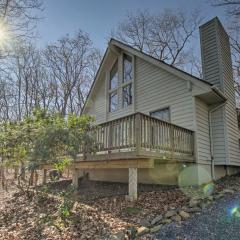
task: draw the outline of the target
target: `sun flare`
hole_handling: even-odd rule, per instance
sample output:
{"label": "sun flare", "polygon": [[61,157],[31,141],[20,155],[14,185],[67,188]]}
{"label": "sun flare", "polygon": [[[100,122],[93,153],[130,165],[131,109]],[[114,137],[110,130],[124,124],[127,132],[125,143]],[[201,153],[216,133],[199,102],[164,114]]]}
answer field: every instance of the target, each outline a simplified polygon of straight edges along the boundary
{"label": "sun flare", "polygon": [[2,48],[6,46],[9,42],[10,38],[9,36],[9,32],[6,25],[2,23],[0,23],[0,48]]}

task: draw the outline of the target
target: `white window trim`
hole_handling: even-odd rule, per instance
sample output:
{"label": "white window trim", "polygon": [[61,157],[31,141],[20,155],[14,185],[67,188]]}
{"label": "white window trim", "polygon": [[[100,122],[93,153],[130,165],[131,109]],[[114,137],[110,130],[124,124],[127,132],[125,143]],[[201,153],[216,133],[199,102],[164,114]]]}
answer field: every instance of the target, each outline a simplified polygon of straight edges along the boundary
{"label": "white window trim", "polygon": [[[127,109],[133,106],[134,108],[135,100],[134,96],[135,90],[134,82],[135,76],[135,59],[133,55],[125,52],[124,50],[121,54],[121,83],[119,87],[120,87],[121,95],[121,106],[123,109]],[[133,78],[132,77],[131,81],[124,82],[123,80],[124,74],[124,65],[123,63],[124,59],[124,55],[130,56],[132,60],[132,64]],[[123,100],[123,88],[131,83],[132,85],[132,104],[128,105],[129,106],[124,107]]]}
{"label": "white window trim", "polygon": [[[167,109],[169,109],[169,122],[170,124],[172,119],[170,118],[172,117],[171,114],[171,107],[169,106],[165,106],[167,107],[163,107],[155,110],[150,111],[149,113],[150,117],[152,113],[160,111]],[[163,119],[162,121],[164,121]]]}
{"label": "white window trim", "polygon": [[[109,115],[113,114],[121,110],[125,111],[131,108],[135,111],[135,56],[125,51],[122,51],[114,60],[111,64],[107,69],[106,74],[106,106],[107,120]],[[123,82],[123,72],[124,70],[123,59],[124,53],[132,58],[133,75],[133,79],[132,80],[127,82]],[[132,84],[132,104],[126,107],[123,107],[123,87],[127,86],[128,84]],[[110,89],[110,73],[116,61],[118,61],[118,87],[114,88],[115,89]],[[117,91],[118,99],[118,109],[112,112],[108,110],[110,110],[110,101],[109,101],[111,92],[112,93],[116,91]]]}

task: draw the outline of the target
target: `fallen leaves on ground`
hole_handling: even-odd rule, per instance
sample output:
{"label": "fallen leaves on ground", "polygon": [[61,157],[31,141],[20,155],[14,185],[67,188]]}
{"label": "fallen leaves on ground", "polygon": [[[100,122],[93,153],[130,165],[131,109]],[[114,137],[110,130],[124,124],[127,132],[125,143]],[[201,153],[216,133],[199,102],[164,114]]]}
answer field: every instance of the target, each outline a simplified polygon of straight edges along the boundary
{"label": "fallen leaves on ground", "polygon": [[[139,197],[137,202],[131,203],[125,200],[125,195],[126,185],[116,184],[103,184],[103,188],[98,184],[94,191],[89,187],[71,197],[74,202],[70,215],[63,220],[59,215],[59,209],[58,207],[62,200],[58,193],[69,185],[63,182],[64,187],[59,189],[55,186],[55,190],[48,194],[41,195],[35,191],[31,201],[18,192],[11,196],[6,197],[6,193],[0,200],[0,240],[56,240],[107,239],[114,234],[124,231],[132,226],[139,227],[142,220],[150,220],[158,214],[163,214],[172,209],[178,209],[187,204],[191,200],[178,188],[169,187],[169,188],[159,186],[155,187],[150,186],[148,187],[144,186],[144,191],[140,192]],[[215,184],[215,188],[218,190],[228,186],[239,183],[240,187],[239,175],[238,177],[227,177]],[[112,195],[104,198],[104,190]],[[141,239],[147,239],[146,236]]]}

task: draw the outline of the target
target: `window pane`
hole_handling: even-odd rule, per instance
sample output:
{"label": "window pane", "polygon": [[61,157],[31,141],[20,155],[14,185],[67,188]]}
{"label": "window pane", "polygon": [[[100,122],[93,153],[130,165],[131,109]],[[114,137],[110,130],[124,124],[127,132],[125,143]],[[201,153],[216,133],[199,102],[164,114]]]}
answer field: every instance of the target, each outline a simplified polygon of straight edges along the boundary
{"label": "window pane", "polygon": [[125,54],[124,53],[123,60],[123,82],[131,81],[133,78],[133,74],[132,59],[131,57]]}
{"label": "window pane", "polygon": [[109,111],[112,112],[116,111],[118,107],[118,98],[117,91],[114,92],[109,95]]}
{"label": "window pane", "polygon": [[130,84],[124,87],[123,88],[123,107],[126,107],[132,104],[132,84]]}
{"label": "window pane", "polygon": [[150,115],[161,120],[165,121],[170,122],[170,112],[169,108],[164,108],[166,109],[162,109],[151,113]]}
{"label": "window pane", "polygon": [[110,89],[113,89],[117,87],[118,85],[118,61],[116,61],[111,70],[110,75]]}

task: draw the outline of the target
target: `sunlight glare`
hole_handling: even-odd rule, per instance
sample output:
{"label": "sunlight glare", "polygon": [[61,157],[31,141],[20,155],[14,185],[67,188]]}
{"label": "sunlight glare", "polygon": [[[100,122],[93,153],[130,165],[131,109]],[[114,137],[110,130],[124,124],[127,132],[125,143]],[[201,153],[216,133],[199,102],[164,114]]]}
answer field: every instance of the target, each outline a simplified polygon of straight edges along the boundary
{"label": "sunlight glare", "polygon": [[9,32],[6,25],[4,23],[0,23],[0,48],[4,48],[9,42],[10,38],[8,32]]}
{"label": "sunlight glare", "polygon": [[233,207],[230,211],[231,217],[240,218],[240,210],[239,206],[237,206]]}

